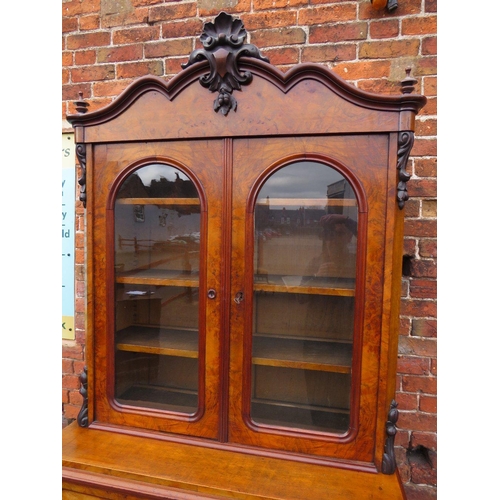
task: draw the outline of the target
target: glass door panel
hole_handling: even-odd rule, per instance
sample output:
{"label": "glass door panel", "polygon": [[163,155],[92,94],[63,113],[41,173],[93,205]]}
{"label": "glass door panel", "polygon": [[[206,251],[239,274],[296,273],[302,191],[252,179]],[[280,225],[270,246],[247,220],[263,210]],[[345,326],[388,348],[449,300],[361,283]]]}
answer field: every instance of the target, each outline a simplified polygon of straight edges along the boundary
{"label": "glass door panel", "polygon": [[200,200],[194,183],[179,169],[165,164],[151,164],[137,170],[128,176],[119,189],[115,204],[115,399],[122,404],[193,414],[198,408],[199,394],[198,379],[199,365],[198,358],[200,239]]}
{"label": "glass door panel", "polygon": [[283,167],[268,178],[258,193],[254,216],[255,229],[252,348],[251,420],[258,424],[323,432],[344,433],[349,429],[356,264],[358,208],[353,189],[341,173],[329,166],[318,162],[300,161]]}

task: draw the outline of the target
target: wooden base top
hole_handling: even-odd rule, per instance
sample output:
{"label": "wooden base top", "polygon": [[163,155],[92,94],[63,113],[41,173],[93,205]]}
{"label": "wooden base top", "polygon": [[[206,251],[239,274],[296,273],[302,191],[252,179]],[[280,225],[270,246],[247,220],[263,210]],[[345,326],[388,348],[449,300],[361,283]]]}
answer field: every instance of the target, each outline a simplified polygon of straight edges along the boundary
{"label": "wooden base top", "polygon": [[90,499],[95,498],[118,499],[168,499],[183,500],[206,499],[230,499],[320,500],[324,499],[391,500],[405,498],[398,474],[390,475],[357,471],[320,464],[314,464],[238,452],[233,450],[217,449],[95,429],[82,429],[75,423],[63,430],[63,499]]}

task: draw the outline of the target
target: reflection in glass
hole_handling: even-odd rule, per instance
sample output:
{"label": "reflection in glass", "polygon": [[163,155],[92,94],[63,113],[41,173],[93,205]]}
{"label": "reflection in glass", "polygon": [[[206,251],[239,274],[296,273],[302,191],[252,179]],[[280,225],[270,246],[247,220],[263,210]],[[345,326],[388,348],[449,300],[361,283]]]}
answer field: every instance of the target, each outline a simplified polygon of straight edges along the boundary
{"label": "reflection in glass", "polygon": [[169,165],[153,164],[141,168],[128,176],[119,189],[115,203],[115,394],[117,401],[124,404],[193,414],[198,406],[198,284],[200,253],[200,202],[195,185],[182,171]]}
{"label": "reflection in glass", "polygon": [[282,168],[269,177],[259,192],[255,209],[254,296],[252,355],[252,393],[251,416],[255,423],[325,432],[344,433],[349,427],[356,260],[358,208],[352,187],[338,171],[322,163],[301,161]]}

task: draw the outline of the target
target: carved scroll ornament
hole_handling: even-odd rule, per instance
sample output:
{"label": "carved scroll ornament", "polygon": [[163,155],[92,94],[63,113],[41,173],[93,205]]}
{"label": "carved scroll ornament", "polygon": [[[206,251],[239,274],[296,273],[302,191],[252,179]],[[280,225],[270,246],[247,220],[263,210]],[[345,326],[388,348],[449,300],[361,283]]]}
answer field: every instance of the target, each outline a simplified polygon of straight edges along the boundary
{"label": "carved scroll ornament", "polygon": [[237,110],[237,102],[232,94],[234,89],[241,90],[241,85],[248,85],[252,80],[252,75],[249,71],[241,72],[238,66],[240,57],[252,57],[269,62],[268,58],[264,57],[256,46],[244,43],[247,33],[241,20],[236,19],[222,11],[215,19],[213,23],[209,22],[205,23],[200,38],[204,48],[193,51],[190,55],[188,62],[182,65],[183,70],[198,61],[207,60],[210,66],[210,72],[202,76],[199,80],[202,86],[207,88],[212,92],[218,92],[218,96],[214,101],[214,110],[226,116],[231,109]]}
{"label": "carved scroll ornament", "polygon": [[394,450],[394,446],[395,436],[397,432],[396,423],[398,419],[399,413],[397,409],[397,403],[393,399],[388,414],[388,418],[386,422],[386,442],[384,447],[384,451],[382,463],[382,472],[385,474],[393,474],[396,470],[396,462]]}
{"label": "carved scroll ornament", "polygon": [[409,131],[400,132],[398,139],[397,166],[398,172],[397,199],[399,208],[402,209],[409,198],[406,185],[412,176],[406,170],[408,160],[414,141],[414,133]]}
{"label": "carved scroll ornament", "polygon": [[81,384],[80,390],[79,391],[83,398],[82,406],[77,417],[77,422],[80,427],[88,427],[89,423],[88,418],[88,396],[87,389],[88,385],[87,372],[87,367],[85,366],[83,371],[80,375],[79,379]]}

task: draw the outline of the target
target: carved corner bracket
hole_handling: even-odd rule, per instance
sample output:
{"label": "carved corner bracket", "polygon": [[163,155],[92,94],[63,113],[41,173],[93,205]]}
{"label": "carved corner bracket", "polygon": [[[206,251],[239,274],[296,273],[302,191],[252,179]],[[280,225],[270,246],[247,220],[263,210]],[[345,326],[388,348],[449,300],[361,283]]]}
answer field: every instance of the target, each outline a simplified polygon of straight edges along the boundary
{"label": "carved corner bracket", "polygon": [[86,207],[86,148],[85,144],[81,143],[77,143],[75,148],[75,152],[79,162],[81,169],[81,175],[78,181],[79,186],[80,184],[80,193],[79,198],[82,202],[84,207]]}
{"label": "carved corner bracket", "polygon": [[[82,172],[81,176],[78,181],[78,183],[80,186],[80,194],[79,198],[82,202],[84,207],[86,207],[86,148],[85,144],[81,143],[77,143],[75,147],[75,152],[81,167]],[[85,114],[88,110],[89,104],[83,100],[83,96],[82,92],[79,92],[79,100],[75,101],[75,105],[76,111],[80,114]]]}
{"label": "carved corner bracket", "polygon": [[414,133],[409,131],[400,132],[398,139],[397,165],[398,173],[397,198],[399,208],[403,209],[406,202],[409,198],[407,190],[407,182],[410,180],[411,176],[406,170],[408,160],[414,141]]}
{"label": "carved corner bracket", "polygon": [[88,427],[89,423],[88,418],[88,396],[87,389],[88,385],[87,372],[87,367],[85,366],[82,373],[81,373],[79,378],[81,386],[79,391],[83,398],[82,406],[77,417],[77,422],[80,427]]}
{"label": "carved corner bracket", "polygon": [[394,450],[394,446],[395,436],[397,432],[396,423],[398,419],[399,413],[397,409],[397,404],[395,400],[392,400],[388,414],[388,418],[386,422],[386,439],[382,463],[382,473],[387,474],[393,474],[396,470],[396,462]]}
{"label": "carved corner bracket", "polygon": [[257,47],[252,44],[245,44],[247,33],[241,20],[236,19],[222,11],[213,21],[205,23],[200,38],[203,48],[195,50],[191,53],[188,62],[180,66],[185,69],[195,63],[206,59],[210,66],[210,72],[200,77],[199,81],[202,86],[207,88],[212,92],[218,92],[218,96],[214,101],[214,110],[226,116],[231,109],[237,110],[237,102],[232,94],[234,90],[241,90],[241,85],[248,85],[252,80],[252,75],[249,71],[241,72],[238,65],[241,56],[252,57],[268,62],[268,58],[262,55]]}

